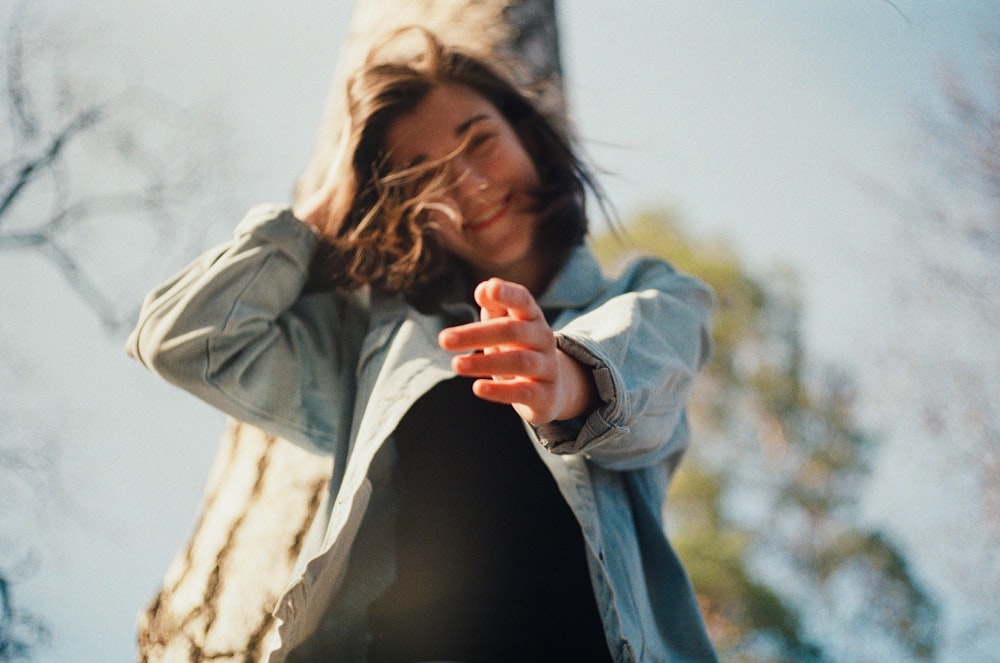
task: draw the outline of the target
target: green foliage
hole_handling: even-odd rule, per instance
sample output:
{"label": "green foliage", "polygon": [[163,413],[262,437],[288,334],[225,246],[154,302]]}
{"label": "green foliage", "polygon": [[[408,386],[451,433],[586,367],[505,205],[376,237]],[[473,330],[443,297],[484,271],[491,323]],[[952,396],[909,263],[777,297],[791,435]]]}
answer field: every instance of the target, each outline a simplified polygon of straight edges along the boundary
{"label": "green foliage", "polygon": [[668,210],[644,212],[626,225],[624,237],[602,236],[593,241],[598,256],[611,271],[636,253],[627,247],[636,245],[709,282],[719,299],[714,328],[715,357],[695,385],[690,410],[694,436],[692,448],[674,479],[669,505],[671,537],[692,577],[713,638],[725,661],[780,661],[867,660],[893,650],[912,660],[928,660],[933,657],[937,620],[936,608],[916,583],[900,551],[882,534],[864,529],[857,512],[875,443],[854,421],[854,387],[848,375],[836,369],[811,370],[801,336],[801,306],[793,274],[778,271],[765,282],[750,275],[734,253],[721,242],[696,242],[684,235]]}

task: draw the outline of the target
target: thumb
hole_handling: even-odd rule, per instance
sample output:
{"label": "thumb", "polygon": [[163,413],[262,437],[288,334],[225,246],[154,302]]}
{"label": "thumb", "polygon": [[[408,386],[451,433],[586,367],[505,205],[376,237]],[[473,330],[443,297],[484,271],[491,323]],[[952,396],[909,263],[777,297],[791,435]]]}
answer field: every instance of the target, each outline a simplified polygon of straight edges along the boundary
{"label": "thumb", "polygon": [[500,291],[503,286],[503,281],[497,278],[493,278],[482,282],[476,287],[474,294],[475,301],[481,306],[481,319],[484,321],[508,316],[508,310],[506,306],[499,301]]}

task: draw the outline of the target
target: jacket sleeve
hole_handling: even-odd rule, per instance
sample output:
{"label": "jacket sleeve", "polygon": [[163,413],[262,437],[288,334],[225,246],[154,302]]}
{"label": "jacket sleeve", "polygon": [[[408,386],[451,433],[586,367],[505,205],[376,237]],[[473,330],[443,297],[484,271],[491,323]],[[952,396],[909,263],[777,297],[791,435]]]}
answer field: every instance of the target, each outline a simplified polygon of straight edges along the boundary
{"label": "jacket sleeve", "polygon": [[631,470],[678,458],[687,446],[686,404],[695,375],[711,356],[711,313],[715,299],[709,287],[696,279],[678,272],[660,260],[644,260],[636,264],[601,303],[573,319],[556,332],[558,347],[592,369],[601,405],[582,422],[555,422],[535,429],[540,442],[553,453],[582,453],[591,461],[612,470]]}
{"label": "jacket sleeve", "polygon": [[284,208],[262,204],[252,209],[237,227],[234,240],[206,253],[146,297],[138,321],[127,342],[127,353],[158,375],[234,417],[318,451],[330,451],[341,420],[349,411],[343,396],[354,375],[354,351],[363,332],[362,317],[351,312],[351,299],[327,293],[300,296],[317,240],[313,231]]}

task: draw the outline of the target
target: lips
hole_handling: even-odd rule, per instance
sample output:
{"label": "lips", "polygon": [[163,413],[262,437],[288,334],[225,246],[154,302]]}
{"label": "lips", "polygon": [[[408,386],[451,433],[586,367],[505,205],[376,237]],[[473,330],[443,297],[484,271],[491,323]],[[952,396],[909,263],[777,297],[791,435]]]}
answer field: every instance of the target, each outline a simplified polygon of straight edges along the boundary
{"label": "lips", "polygon": [[510,206],[511,200],[510,196],[507,196],[486,208],[480,213],[464,224],[462,229],[467,231],[478,232],[494,224],[502,218],[507,212]]}

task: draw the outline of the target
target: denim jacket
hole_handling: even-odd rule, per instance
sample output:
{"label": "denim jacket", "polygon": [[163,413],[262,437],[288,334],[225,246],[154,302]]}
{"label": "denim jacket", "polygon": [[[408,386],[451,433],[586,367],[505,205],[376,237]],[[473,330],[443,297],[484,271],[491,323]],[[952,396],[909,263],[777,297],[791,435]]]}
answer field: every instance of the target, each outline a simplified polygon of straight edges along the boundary
{"label": "denim jacket", "polygon": [[[148,296],[128,344],[128,353],[158,374],[232,416],[321,453],[332,454],[334,462],[327,501],[318,514],[296,572],[274,611],[279,623],[270,661],[298,661],[319,640],[336,661],[364,661],[365,610],[393,577],[389,532],[394,508],[392,431],[412,404],[438,382],[453,377],[449,355],[436,344],[440,329],[475,319],[478,312],[466,303],[447,304],[437,314],[421,314],[399,297],[364,288],[347,295],[331,293],[301,294],[317,239],[287,208],[265,205],[253,208],[237,228],[235,240],[207,253]],[[617,662],[715,661],[688,578],[664,534],[661,512],[671,472],[688,444],[685,403],[695,374],[710,354],[711,292],[705,285],[657,260],[639,260],[617,279],[606,280],[588,248],[576,249],[538,301],[556,332],[558,347],[592,369],[601,405],[584,420],[525,427],[582,528],[592,584],[611,653]]]}

